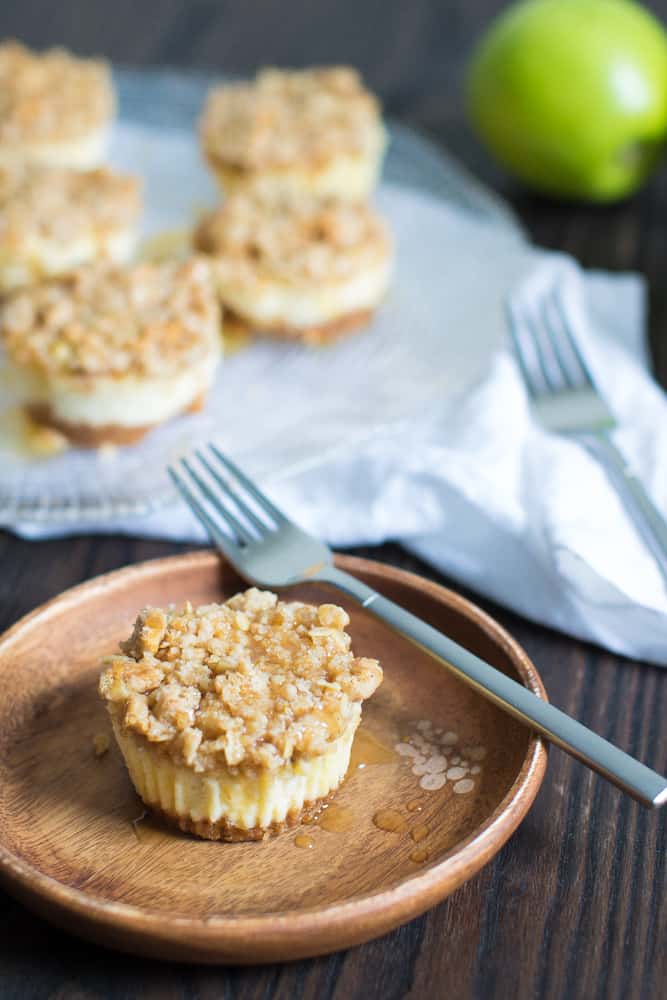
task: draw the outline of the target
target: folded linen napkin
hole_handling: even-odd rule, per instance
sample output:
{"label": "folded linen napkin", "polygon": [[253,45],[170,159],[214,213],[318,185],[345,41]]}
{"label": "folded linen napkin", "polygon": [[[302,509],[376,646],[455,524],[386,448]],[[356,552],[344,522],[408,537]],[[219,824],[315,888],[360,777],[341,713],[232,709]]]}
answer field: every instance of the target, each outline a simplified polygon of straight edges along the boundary
{"label": "folded linen napkin", "polygon": [[[575,442],[543,432],[530,415],[526,393],[507,339],[500,340],[483,374],[462,396],[448,397],[422,415],[316,465],[266,483],[274,498],[304,527],[340,546],[398,539],[419,556],[462,583],[535,620],[626,655],[662,664],[667,661],[667,593],[654,563],[598,462]],[[647,371],[644,337],[644,286],[640,276],[583,273],[567,256],[533,250],[512,293],[530,301],[544,283],[559,280],[564,291],[566,309],[598,382],[622,427],[616,438],[660,508],[667,511],[667,401]],[[149,517],[86,525],[87,530],[200,541],[204,532],[180,504]],[[77,530],[77,526],[15,525],[18,532],[31,538]]]}

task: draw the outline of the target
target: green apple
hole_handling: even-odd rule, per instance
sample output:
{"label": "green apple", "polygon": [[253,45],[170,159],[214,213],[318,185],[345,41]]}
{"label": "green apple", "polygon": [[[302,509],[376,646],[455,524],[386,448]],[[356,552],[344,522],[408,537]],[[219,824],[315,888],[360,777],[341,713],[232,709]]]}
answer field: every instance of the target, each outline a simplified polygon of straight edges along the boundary
{"label": "green apple", "polygon": [[629,0],[524,0],[505,11],[491,26],[472,55],[467,81],[468,106],[474,126],[499,161],[528,185],[546,194],[584,200],[613,201],[636,190],[656,163],[667,137],[667,35],[659,22],[644,8]]}

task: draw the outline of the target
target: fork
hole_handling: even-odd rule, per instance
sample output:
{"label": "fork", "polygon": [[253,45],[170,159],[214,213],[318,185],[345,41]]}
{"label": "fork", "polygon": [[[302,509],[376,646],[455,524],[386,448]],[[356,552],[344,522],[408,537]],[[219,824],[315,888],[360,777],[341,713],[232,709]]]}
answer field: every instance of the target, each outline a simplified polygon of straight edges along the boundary
{"label": "fork", "polygon": [[173,482],[214,543],[245,580],[257,586],[277,589],[308,581],[324,582],[340,589],[396,631],[439,660],[448,669],[487,698],[636,798],[645,806],[657,807],[667,803],[667,780],[536,695],[442,633],[334,565],[332,552],[326,545],[294,524],[215,444],[207,444],[168,469]]}
{"label": "fork", "polygon": [[638,478],[633,475],[623,454],[614,443],[611,433],[618,424],[597,387],[589,367],[579,347],[563,301],[560,288],[556,285],[541,295],[532,308],[521,307],[515,299],[508,299],[507,310],[509,329],[534,414],[546,430],[567,435],[581,444],[601,463],[639,533],[651,551],[664,582],[667,586],[667,523],[646,492]]}

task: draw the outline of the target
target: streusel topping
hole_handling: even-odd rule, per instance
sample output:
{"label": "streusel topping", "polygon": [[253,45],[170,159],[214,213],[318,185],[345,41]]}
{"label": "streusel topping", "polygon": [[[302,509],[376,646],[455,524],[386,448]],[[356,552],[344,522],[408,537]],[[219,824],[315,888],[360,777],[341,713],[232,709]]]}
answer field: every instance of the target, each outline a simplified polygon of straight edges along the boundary
{"label": "streusel topping", "polygon": [[16,41],[9,41],[0,45],[0,144],[6,145],[36,142],[77,140],[91,130],[102,126],[113,116],[115,100],[108,65],[102,61],[78,58],[58,47],[38,54]]}
{"label": "streusel topping", "polygon": [[262,277],[294,284],[323,280],[345,279],[386,258],[390,251],[390,239],[383,221],[370,207],[362,203],[350,203],[331,197],[321,198],[305,195],[270,195],[258,192],[233,194],[220,207],[204,217],[195,231],[194,242],[196,249],[213,257],[216,274],[223,280],[252,284]]}
{"label": "streusel topping", "polygon": [[300,757],[319,756],[359,718],[361,701],[371,696],[383,678],[377,660],[354,657],[345,628],[350,619],[342,608],[328,604],[316,607],[297,602],[283,603],[274,594],[253,588],[223,603],[194,608],[187,603],[181,611],[147,608],[139,614],[131,637],[120,646],[124,654],[107,658],[99,689],[121,726],[162,747],[174,760],[201,772],[221,766],[275,768]]}
{"label": "streusel topping", "polygon": [[65,275],[19,290],[7,298],[0,307],[0,339],[13,363],[48,373],[77,376],[161,375],[171,373],[218,351],[219,331],[219,310],[207,262],[200,257],[182,263],[140,264],[128,268],[100,263],[85,265]]}
{"label": "streusel topping", "polygon": [[253,82],[217,86],[208,96],[201,122],[201,133],[204,149],[211,159],[225,165],[250,170],[272,167],[317,165],[338,154],[361,154],[375,149],[383,140],[378,100],[364,88],[358,72],[348,67],[330,67],[299,71],[261,70]]}
{"label": "streusel topping", "polygon": [[17,164],[0,168],[0,251],[11,251],[30,244],[36,238],[62,243],[88,237],[103,239],[109,235],[133,226],[139,215],[141,200],[139,179],[103,168],[82,171],[65,168],[52,168]]}

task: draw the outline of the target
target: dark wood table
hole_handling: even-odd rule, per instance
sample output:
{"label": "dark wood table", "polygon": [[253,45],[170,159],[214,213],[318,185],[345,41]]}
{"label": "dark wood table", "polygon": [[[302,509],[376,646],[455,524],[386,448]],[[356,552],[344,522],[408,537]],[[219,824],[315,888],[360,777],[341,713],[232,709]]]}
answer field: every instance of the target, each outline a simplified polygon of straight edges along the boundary
{"label": "dark wood table", "polygon": [[[528,818],[495,860],[445,903],[387,937],[348,952],[291,965],[249,969],[174,966],[115,954],[73,939],[30,914],[8,896],[0,894],[0,997],[5,998],[282,998],[480,998],[667,998],[666,824],[664,816],[649,814],[563,754],[553,751],[545,783]],[[578,208],[546,203],[518,191],[495,171],[469,133],[461,108],[462,73],[472,41],[502,3],[487,0],[412,0],[338,0],[226,3],[216,0],[78,0],[25,0],[0,5],[0,36],[15,35],[38,47],[61,42],[83,53],[100,53],[128,65],[172,64],[248,72],[258,64],[348,61],[359,65],[393,114],[427,130],[510,199],[537,243],[569,251],[587,267],[643,270],[651,284],[651,348],[659,378],[667,381],[667,166],[631,201],[614,208]],[[667,674],[658,668],[628,661],[532,624],[479,599],[525,646],[539,667],[553,701],[658,769],[667,767]],[[114,567],[182,550],[182,546],[117,537],[89,537],[34,543],[0,535],[0,628],[65,588]],[[438,575],[393,544],[363,552],[441,580]]]}

